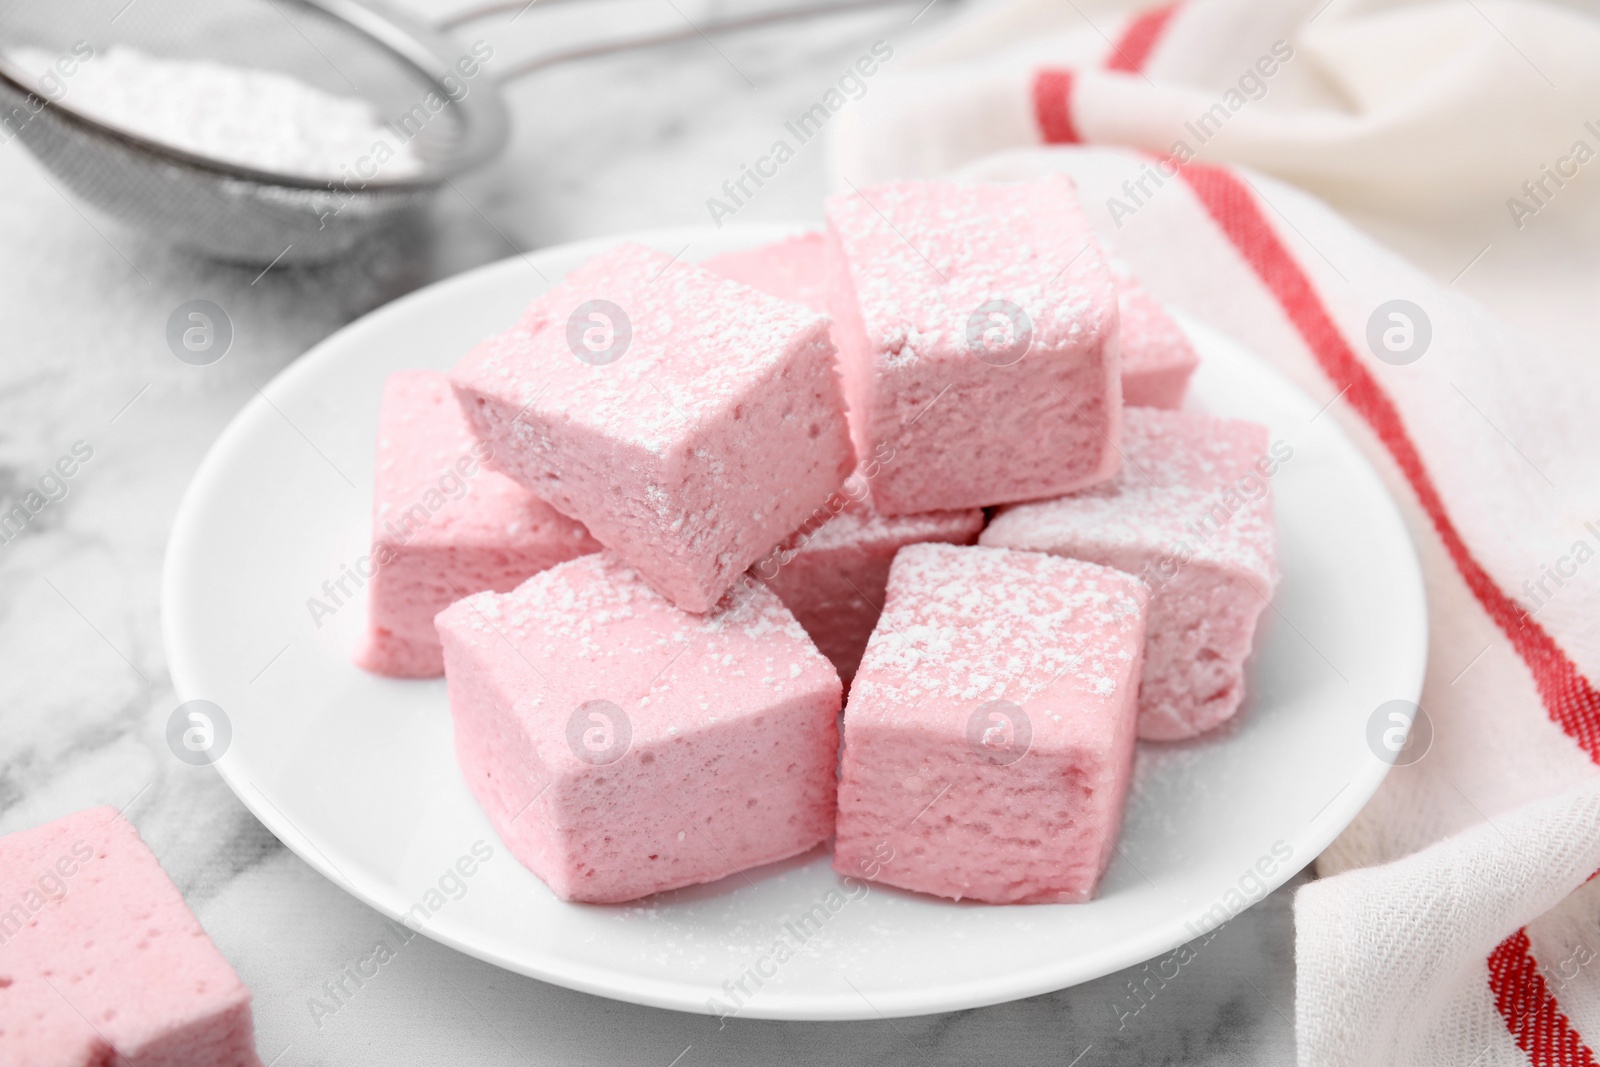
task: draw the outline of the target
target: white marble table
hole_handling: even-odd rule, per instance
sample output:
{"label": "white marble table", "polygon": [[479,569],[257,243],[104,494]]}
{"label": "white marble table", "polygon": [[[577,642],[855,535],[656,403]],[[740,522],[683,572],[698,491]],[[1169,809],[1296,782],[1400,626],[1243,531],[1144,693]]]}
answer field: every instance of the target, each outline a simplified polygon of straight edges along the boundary
{"label": "white marble table", "polygon": [[[79,440],[94,450],[66,491],[0,553],[0,833],[99,803],[123,806],[254,994],[260,1054],[281,1067],[437,1064],[943,1064],[1284,1063],[1292,1060],[1293,971],[1289,888],[1228,924],[1174,980],[1163,985],[1136,970],[1019,1003],[943,1016],[841,1024],[730,1022],[621,1004],[524,979],[418,938],[331,1016],[314,1021],[308,1002],[379,936],[381,917],[315,873],[263,829],[212,772],[174,759],[162,732],[175,701],[164,659],[158,609],[162,554],[179,496],[214,437],[256,390],[318,340],[366,310],[419,284],[531,247],[633,228],[709,221],[705,200],[768,144],[784,119],[810,105],[872,40],[905,41],[947,16],[945,0],[910,27],[917,4],[798,30],[792,28],[546,73],[509,91],[517,132],[509,155],[440,198],[429,239],[334,269],[268,271],[218,266],[169,249],[72,204],[17,142],[0,146],[0,501],[11,503]],[[235,324],[233,350],[211,367],[180,363],[165,345],[165,321],[176,305],[200,297],[222,305]],[[816,218],[823,189],[821,145],[810,145],[738,213],[740,221]],[[503,56],[526,54],[535,31],[531,14],[511,34],[482,28]],[[1152,991],[1137,1014],[1130,982]]]}

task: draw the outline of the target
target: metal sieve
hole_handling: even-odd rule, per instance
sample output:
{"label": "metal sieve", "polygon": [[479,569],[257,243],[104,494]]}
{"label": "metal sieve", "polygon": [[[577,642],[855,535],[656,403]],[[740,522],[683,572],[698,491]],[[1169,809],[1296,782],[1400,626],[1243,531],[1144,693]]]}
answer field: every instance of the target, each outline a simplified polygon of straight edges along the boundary
{"label": "metal sieve", "polygon": [[[527,10],[531,0],[483,4],[432,26],[368,0],[53,0],[0,7],[0,144],[20,139],[76,197],[127,223],[220,260],[253,264],[321,262],[341,255],[375,232],[420,213],[443,183],[494,158],[508,141],[508,117],[498,87],[513,79],[570,61],[907,1],[857,0],[783,8],[671,30],[576,47],[526,60],[491,80],[446,32],[484,16]],[[271,172],[196,154],[120,129],[74,107],[70,70],[85,47],[97,53],[117,43],[157,55],[197,57],[288,74],[332,94],[363,97],[394,129],[402,126],[423,168],[409,177],[347,175],[337,180]],[[65,59],[48,80],[13,63],[8,51],[26,45]]]}

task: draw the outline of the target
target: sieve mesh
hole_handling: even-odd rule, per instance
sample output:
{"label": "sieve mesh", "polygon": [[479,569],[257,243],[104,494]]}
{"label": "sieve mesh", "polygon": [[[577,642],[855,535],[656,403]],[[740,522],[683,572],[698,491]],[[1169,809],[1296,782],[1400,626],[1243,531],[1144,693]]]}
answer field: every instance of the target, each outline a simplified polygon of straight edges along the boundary
{"label": "sieve mesh", "polygon": [[[452,66],[466,54],[431,29],[392,12],[348,0],[88,0],[55,0],[51,3],[0,6],[0,141],[21,140],[75,195],[116,218],[217,258],[248,263],[309,263],[337,257],[378,229],[422,210],[442,180],[492,156],[505,138],[505,114],[493,85],[452,77]],[[262,171],[196,156],[108,125],[73,107],[71,67],[123,44],[166,58],[201,58],[286,74],[330,93],[364,98],[403,135],[424,165],[420,174],[400,181],[352,175],[336,181]],[[6,54],[23,45],[67,59],[49,80],[7,61]]]}
{"label": "sieve mesh", "polygon": [[[380,229],[417,221],[440,183],[493,157],[505,145],[508,121],[497,88],[486,74],[471,75],[472,56],[433,28],[370,0],[52,0],[0,5],[0,145],[19,139],[78,197],[122,221],[218,259],[252,264],[321,262],[341,255]],[[414,177],[354,174],[330,181],[245,167],[190,153],[115,127],[74,106],[71,66],[122,44],[165,59],[202,59],[285,74],[328,93],[365,99],[424,164]],[[824,0],[576,47],[525,60],[500,75],[503,81],[591,57],[907,2],[903,0]],[[45,80],[7,58],[23,46],[62,58],[62,67]],[[523,12],[528,0],[487,0],[448,22],[453,26],[497,13]]]}

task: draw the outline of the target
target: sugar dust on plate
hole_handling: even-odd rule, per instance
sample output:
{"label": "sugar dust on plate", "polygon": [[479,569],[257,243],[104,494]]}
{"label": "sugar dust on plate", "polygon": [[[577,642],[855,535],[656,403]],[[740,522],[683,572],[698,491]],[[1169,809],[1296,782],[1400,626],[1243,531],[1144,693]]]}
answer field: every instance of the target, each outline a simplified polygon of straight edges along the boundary
{"label": "sugar dust on plate", "polygon": [[[205,60],[158,58],[119,44],[108,48],[80,66],[55,100],[104,123],[176,149],[241,166],[303,178],[339,180],[358,158],[384,157],[379,174],[386,178],[407,178],[422,172],[422,160],[380,120],[367,100],[331,94],[283,73]],[[22,69],[42,75],[54,64],[56,56],[35,46],[8,50],[8,58]]]}

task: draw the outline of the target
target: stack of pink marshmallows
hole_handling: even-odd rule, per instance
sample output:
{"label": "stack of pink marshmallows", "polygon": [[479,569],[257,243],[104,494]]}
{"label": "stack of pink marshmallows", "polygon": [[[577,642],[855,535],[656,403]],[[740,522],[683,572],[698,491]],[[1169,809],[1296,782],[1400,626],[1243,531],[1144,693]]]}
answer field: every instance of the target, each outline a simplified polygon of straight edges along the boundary
{"label": "stack of pink marshmallows", "polygon": [[1068,179],[1011,184],[897,182],[830,199],[825,231],[695,264],[632,244],[596,256],[532,302],[518,324],[472,349],[450,373],[396,373],[383,396],[374,519],[379,567],[370,587],[369,670],[410,678],[446,674],[460,769],[509,850],[564,900],[612,903],[714,879],[811,850],[832,837],[837,871],[943,897],[1000,903],[1084,901],[1092,896],[1114,849],[1138,740],[1184,740],[1220,725],[1239,709],[1256,621],[1277,583],[1272,505],[1264,489],[1236,508],[1241,488],[1265,486],[1277,463],[1263,427],[1179,410],[1198,357],[1165,310],[1095,243]]}

